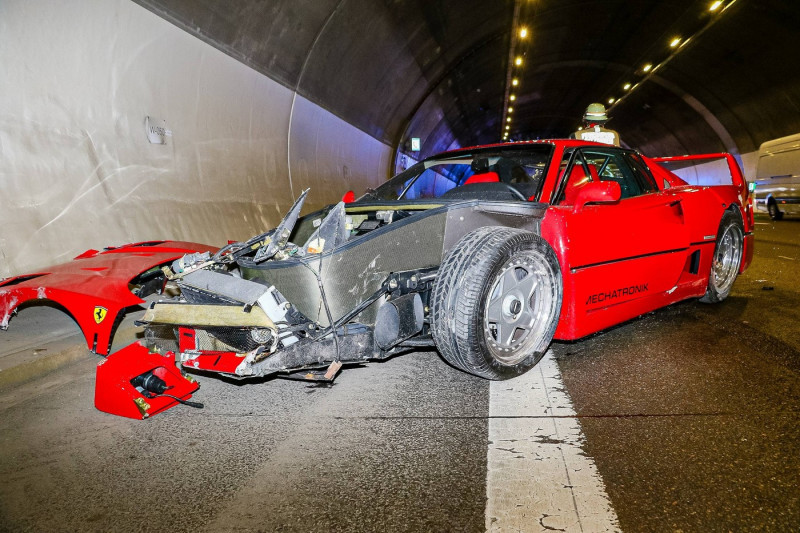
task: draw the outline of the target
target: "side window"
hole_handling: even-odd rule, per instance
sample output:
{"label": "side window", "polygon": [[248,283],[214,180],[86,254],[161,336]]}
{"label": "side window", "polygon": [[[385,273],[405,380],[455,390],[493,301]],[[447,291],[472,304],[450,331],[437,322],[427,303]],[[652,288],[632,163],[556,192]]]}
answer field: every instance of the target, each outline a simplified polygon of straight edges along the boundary
{"label": "side window", "polygon": [[626,152],[614,150],[604,150],[588,149],[583,152],[588,164],[595,167],[598,176],[601,181],[613,181],[619,184],[621,191],[621,200],[651,192],[650,184],[657,190],[654,182],[644,182],[634,171],[626,160]]}
{"label": "side window", "polygon": [[639,156],[634,153],[626,152],[624,155],[626,161],[629,165],[636,178],[639,182],[644,193],[658,192],[658,187],[655,180],[648,170],[645,164]]}

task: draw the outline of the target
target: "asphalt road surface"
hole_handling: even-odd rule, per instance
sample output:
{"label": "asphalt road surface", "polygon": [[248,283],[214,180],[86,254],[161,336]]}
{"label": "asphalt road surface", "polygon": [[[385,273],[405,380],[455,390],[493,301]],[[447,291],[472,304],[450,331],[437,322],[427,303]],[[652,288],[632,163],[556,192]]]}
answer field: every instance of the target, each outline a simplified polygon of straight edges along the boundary
{"label": "asphalt road surface", "polygon": [[93,409],[95,356],[87,354],[66,367],[0,393],[0,531],[573,531],[790,531],[800,520],[800,222],[758,220],[755,263],[735,284],[731,297],[718,306],[686,301],[575,343],[554,343],[544,363],[518,380],[491,384],[448,367],[435,352],[417,352],[363,367],[345,369],[331,387],[278,379],[242,386],[204,375],[196,399],[205,403],[203,410],[178,407],[142,422],[118,418]]}

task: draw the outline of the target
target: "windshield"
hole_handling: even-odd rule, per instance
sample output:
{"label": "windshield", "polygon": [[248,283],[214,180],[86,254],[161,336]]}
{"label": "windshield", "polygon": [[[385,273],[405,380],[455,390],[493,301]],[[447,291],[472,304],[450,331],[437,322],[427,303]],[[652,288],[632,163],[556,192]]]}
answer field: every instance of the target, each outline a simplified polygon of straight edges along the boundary
{"label": "windshield", "polygon": [[521,199],[537,200],[552,152],[552,146],[546,143],[522,147],[484,148],[469,152],[461,152],[432,157],[413,166],[392,178],[374,191],[369,192],[361,200],[407,200],[428,199],[462,196],[472,190],[479,196],[495,188],[511,189]]}

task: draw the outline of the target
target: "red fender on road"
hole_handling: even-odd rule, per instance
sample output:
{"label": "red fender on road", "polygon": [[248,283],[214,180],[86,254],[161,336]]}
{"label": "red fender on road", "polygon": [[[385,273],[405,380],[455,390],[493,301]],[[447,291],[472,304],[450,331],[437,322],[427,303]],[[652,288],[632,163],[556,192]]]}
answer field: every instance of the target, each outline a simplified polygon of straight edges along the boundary
{"label": "red fender on road", "polygon": [[41,272],[13,277],[0,281],[0,329],[6,329],[12,316],[20,305],[31,302],[57,304],[67,311],[78,324],[85,337],[88,348],[96,353],[104,355],[108,353],[114,328],[125,308],[143,303],[142,299],[134,295],[129,288],[129,282],[139,275],[158,265],[170,262],[188,253],[209,251],[214,252],[217,248],[195,243],[172,241],[149,241],[120,246],[102,251],[88,250],[71,261],[51,267]]}

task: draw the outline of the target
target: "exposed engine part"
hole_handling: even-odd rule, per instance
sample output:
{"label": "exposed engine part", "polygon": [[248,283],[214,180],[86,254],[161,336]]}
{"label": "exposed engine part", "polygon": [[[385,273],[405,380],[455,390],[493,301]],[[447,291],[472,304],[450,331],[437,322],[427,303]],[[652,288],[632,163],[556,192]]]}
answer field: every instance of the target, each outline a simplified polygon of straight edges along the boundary
{"label": "exposed engine part", "polygon": [[388,350],[403,341],[422,331],[424,323],[424,308],[419,293],[410,293],[388,301],[378,309],[375,326],[375,342],[382,350]]}
{"label": "exposed engine part", "polygon": [[[225,274],[207,270],[199,270],[186,275],[178,284],[184,294],[189,293],[197,297],[214,298],[222,302],[238,303],[242,305],[253,305],[267,291],[267,287],[262,284]],[[188,295],[187,300],[191,301]]]}
{"label": "exposed engine part", "polygon": [[386,224],[391,224],[395,213],[395,211],[389,210],[384,211],[378,211],[374,214],[378,220]]}
{"label": "exposed engine part", "polygon": [[152,371],[137,376],[130,380],[130,383],[142,391],[147,391],[156,394],[162,394],[170,388],[165,381],[156,376]]}
{"label": "exposed engine part", "polygon": [[203,253],[197,253],[187,254],[173,262],[171,266],[172,270],[175,274],[181,274],[188,270],[189,270],[198,265],[208,262],[211,258],[210,252],[205,252]]}
{"label": "exposed engine part", "polygon": [[[285,329],[287,325],[286,316],[291,306],[274,286],[270,286],[257,301],[258,305],[265,311],[270,318],[277,326],[279,334],[281,329]],[[299,340],[293,333],[289,335],[280,337],[281,342],[285,346],[291,345]]]}

